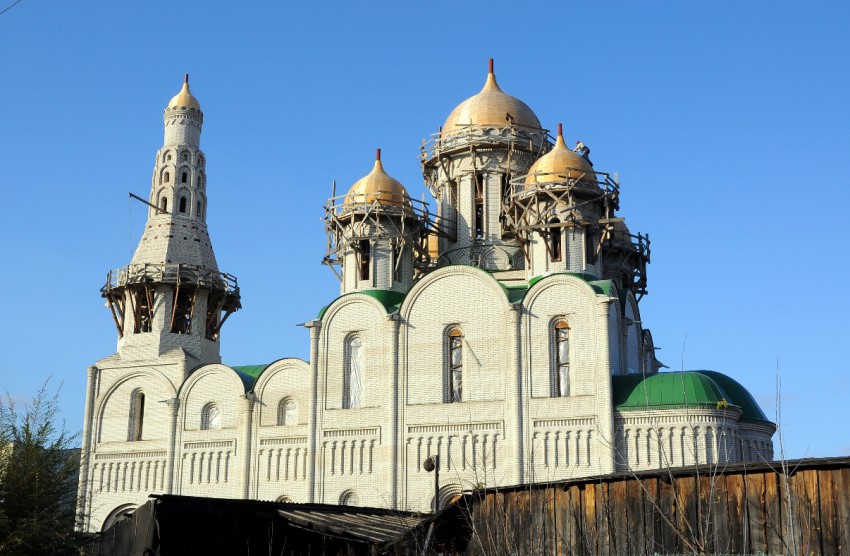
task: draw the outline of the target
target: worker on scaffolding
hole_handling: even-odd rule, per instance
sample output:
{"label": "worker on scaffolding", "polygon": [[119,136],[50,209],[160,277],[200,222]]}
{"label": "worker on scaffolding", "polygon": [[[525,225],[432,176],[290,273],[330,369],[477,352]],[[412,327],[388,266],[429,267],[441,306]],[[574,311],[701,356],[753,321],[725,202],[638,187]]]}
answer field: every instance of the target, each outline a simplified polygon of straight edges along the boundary
{"label": "worker on scaffolding", "polygon": [[576,145],[573,151],[579,154],[592,166],[594,165],[589,158],[590,149],[579,140]]}

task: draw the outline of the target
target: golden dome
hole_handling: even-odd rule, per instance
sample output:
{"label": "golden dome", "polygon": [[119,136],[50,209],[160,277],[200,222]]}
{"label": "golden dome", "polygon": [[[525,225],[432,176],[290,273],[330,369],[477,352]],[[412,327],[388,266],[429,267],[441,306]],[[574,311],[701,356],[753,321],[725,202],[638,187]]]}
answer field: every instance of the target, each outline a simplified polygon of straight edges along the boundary
{"label": "golden dome", "polygon": [[522,101],[503,92],[498,85],[493,70],[493,60],[490,59],[490,70],[483,88],[478,94],[465,100],[454,109],[443,124],[442,132],[449,133],[460,130],[470,125],[504,127],[510,122],[518,126],[523,126],[537,129],[541,128],[540,122],[532,110]]}
{"label": "golden dome", "polygon": [[186,107],[200,110],[200,105],[197,99],[190,92],[188,80],[188,74],[185,74],[184,81],[181,91],[168,102],[167,110],[176,107]]}
{"label": "golden dome", "polygon": [[387,174],[382,166],[380,158],[380,149],[378,149],[375,163],[371,172],[366,176],[358,180],[350,189],[346,195],[343,205],[348,206],[363,204],[370,204],[377,201],[385,205],[403,206],[410,207],[410,199],[408,193],[402,184]]}
{"label": "golden dome", "polygon": [[565,180],[569,178],[595,183],[596,179],[592,166],[584,157],[569,149],[564,142],[561,123],[558,127],[558,134],[555,145],[552,150],[537,160],[531,167],[525,180],[525,187],[531,187],[541,184]]}

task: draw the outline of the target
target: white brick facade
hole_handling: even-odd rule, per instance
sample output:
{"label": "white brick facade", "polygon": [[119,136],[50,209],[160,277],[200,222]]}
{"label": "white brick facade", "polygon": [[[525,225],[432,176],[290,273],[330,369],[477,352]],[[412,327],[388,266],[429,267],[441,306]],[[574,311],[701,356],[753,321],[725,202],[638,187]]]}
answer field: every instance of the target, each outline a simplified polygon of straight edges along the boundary
{"label": "white brick facade", "polygon": [[[532,151],[515,153],[498,149],[453,154],[433,180],[440,218],[456,230],[456,239],[440,238],[440,262],[416,276],[409,252],[395,279],[391,247],[376,233],[371,286],[358,284],[351,252],[342,258],[343,295],[329,304],[318,319],[305,323],[310,333],[310,362],[283,358],[260,369],[232,368],[220,363],[218,330],[225,301],[239,298],[220,277],[206,229],[206,181],[200,144],[201,110],[177,106],[166,110],[165,146],[157,153],[150,202],[158,208],[166,198],[167,214],[153,208],[132,265],[186,265],[199,275],[194,282],[160,273],[152,282],[136,283],[131,270],[103,290],[113,304],[120,336],[117,353],[89,368],[79,506],[90,530],[99,530],[118,513],[141,503],[152,492],[237,498],[288,499],[297,502],[344,503],[417,510],[432,508],[434,475],[422,467],[427,457],[439,456],[441,499],[468,488],[555,480],[672,465],[771,458],[773,424],[747,418],[742,409],[722,398],[715,407],[614,407],[617,375],[652,375],[658,371],[650,333],[642,327],[636,295],[619,276],[604,276],[607,260],[588,264],[585,224],[560,228],[564,256],[553,262],[538,233],[527,245],[529,254],[503,227],[503,173],[523,174],[544,151],[543,130],[522,131],[535,140]],[[476,172],[483,172],[483,235],[474,238]],[[601,211],[587,209],[579,220],[600,219]],[[560,350],[556,332],[565,329],[568,349]],[[455,198],[447,193],[450,181],[458,188]]]}

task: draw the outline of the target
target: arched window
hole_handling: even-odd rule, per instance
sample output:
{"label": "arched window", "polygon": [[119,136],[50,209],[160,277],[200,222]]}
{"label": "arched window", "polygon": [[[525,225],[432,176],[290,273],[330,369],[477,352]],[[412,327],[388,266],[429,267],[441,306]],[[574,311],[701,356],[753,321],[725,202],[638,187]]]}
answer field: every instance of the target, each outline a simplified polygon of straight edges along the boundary
{"label": "arched window", "polygon": [[445,401],[449,403],[462,402],[462,380],[463,358],[463,335],[460,329],[456,327],[453,327],[447,331],[446,341],[447,363],[445,377],[446,388],[445,389]]}
{"label": "arched window", "polygon": [[484,238],[484,175],[480,173],[475,176],[476,180],[475,184],[474,211],[474,225],[473,229],[474,233],[474,238]]}
{"label": "arched window", "polygon": [[278,406],[277,421],[278,425],[290,426],[297,423],[297,408],[295,403],[292,399],[286,398],[281,400]]}
{"label": "arched window", "polygon": [[221,415],[219,406],[214,402],[210,402],[203,407],[201,417],[201,430],[213,430],[221,428]]}
{"label": "arched window", "polygon": [[549,229],[549,241],[551,261],[554,262],[560,262],[562,259],[562,228],[559,226],[560,220],[556,218],[550,221],[551,226]]}
{"label": "arched window", "polygon": [[363,354],[363,344],[360,337],[354,336],[349,339],[346,351],[346,364],[344,372],[343,397],[343,408],[357,408],[361,407],[361,397],[364,359]]}
{"label": "arched window", "polygon": [[281,503],[291,503],[294,501],[287,495],[280,495],[276,500],[276,502]]}
{"label": "arched window", "polygon": [[552,346],[554,365],[552,375],[552,396],[559,397],[569,396],[569,326],[565,320],[559,319],[553,324],[552,341]]}
{"label": "arched window", "polygon": [[185,196],[181,196],[180,201],[179,207],[179,211],[182,213],[186,213],[187,205],[187,200]]}
{"label": "arched window", "polygon": [[186,152],[185,151],[182,155],[182,160],[184,161],[188,161],[189,159],[189,154]]}
{"label": "arched window", "polygon": [[347,490],[340,495],[340,500],[339,504],[342,506],[357,506],[359,503],[359,499],[356,493],[352,490]]}
{"label": "arched window", "polygon": [[129,420],[128,441],[140,441],[143,437],[144,411],[145,407],[145,396],[143,392],[137,389],[131,394],[131,398]]}
{"label": "arched window", "polygon": [[170,173],[166,171],[164,174],[164,182],[167,183],[170,181]]}
{"label": "arched window", "polygon": [[181,183],[187,183],[188,179],[188,173],[184,171],[181,176]]}
{"label": "arched window", "polygon": [[166,212],[167,210],[167,197],[162,197],[160,201],[160,208],[162,212]]}
{"label": "arched window", "polygon": [[166,156],[166,161],[170,161],[172,158],[171,154],[169,152]]}
{"label": "arched window", "polygon": [[196,216],[198,217],[202,217],[202,206],[200,201],[197,202],[196,212]]}

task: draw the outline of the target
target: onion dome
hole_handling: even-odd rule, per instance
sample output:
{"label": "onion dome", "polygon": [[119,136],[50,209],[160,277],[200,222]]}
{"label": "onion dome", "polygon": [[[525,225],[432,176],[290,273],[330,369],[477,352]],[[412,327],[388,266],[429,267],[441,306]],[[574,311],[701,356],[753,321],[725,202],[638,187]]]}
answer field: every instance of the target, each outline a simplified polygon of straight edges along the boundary
{"label": "onion dome", "polygon": [[562,133],[562,124],[558,125],[558,134],[555,145],[552,150],[537,160],[530,169],[525,181],[526,188],[541,184],[565,180],[569,178],[593,183],[596,181],[595,174],[591,165],[584,157],[569,149],[565,144]]}
{"label": "onion dome", "polygon": [[188,81],[188,74],[185,74],[184,81],[181,91],[169,101],[167,109],[178,107],[185,107],[200,110],[200,105],[197,99],[191,94]]}
{"label": "onion dome", "polygon": [[376,160],[372,171],[366,176],[358,180],[350,189],[346,195],[343,205],[348,206],[363,204],[371,204],[376,201],[386,205],[410,207],[410,198],[404,186],[386,173],[382,165],[380,157],[381,151],[377,148]]}
{"label": "onion dome", "polygon": [[446,120],[442,129],[444,133],[450,133],[461,130],[470,125],[483,126],[496,126],[503,127],[511,123],[518,126],[540,129],[541,125],[537,117],[527,104],[516,98],[503,92],[498,85],[493,70],[493,60],[489,59],[490,70],[483,88],[479,93],[465,100],[452,111]]}

